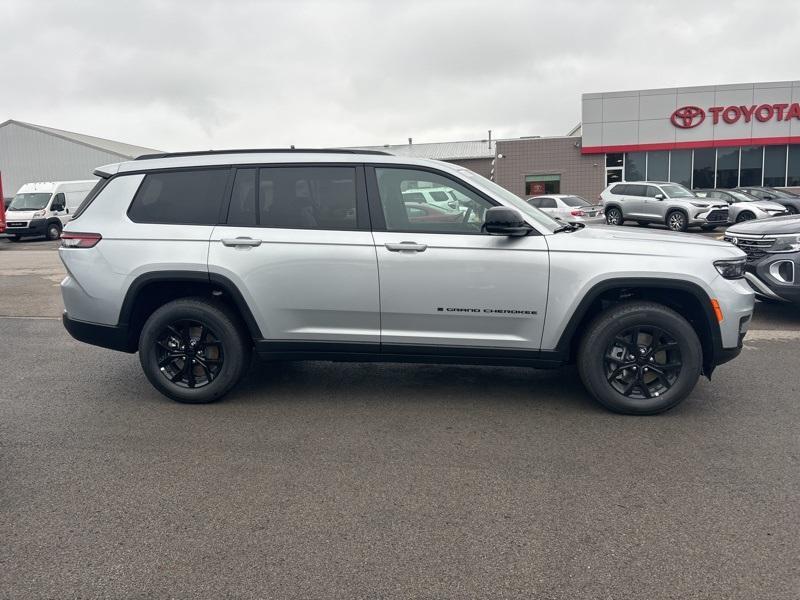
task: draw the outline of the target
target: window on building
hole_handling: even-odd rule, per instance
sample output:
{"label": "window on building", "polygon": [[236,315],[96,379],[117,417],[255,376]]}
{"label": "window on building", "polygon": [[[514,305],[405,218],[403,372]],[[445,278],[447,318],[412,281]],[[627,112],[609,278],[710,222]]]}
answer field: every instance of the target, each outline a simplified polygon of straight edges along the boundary
{"label": "window on building", "polygon": [[260,169],[259,186],[259,224],[263,227],[313,229],[351,230],[356,228],[356,198],[355,167],[272,167]]}
{"label": "window on building", "polygon": [[791,187],[800,186],[800,145],[788,145],[788,154],[787,175],[786,186]]}
{"label": "window on building", "polygon": [[656,151],[647,153],[647,173],[646,178],[650,181],[667,181],[669,178],[669,151]]}
{"label": "window on building", "polygon": [[[739,163],[739,147],[735,148],[719,148],[717,151],[717,170],[716,187],[721,188],[733,188],[738,185]],[[695,187],[712,187],[713,184],[708,186],[699,186],[696,182]]]}
{"label": "window on building", "polygon": [[741,158],[740,181],[739,185],[746,186],[760,186],[762,182],[763,147],[761,146],[748,146],[741,148]]}
{"label": "window on building", "polygon": [[646,179],[646,164],[647,156],[645,152],[634,152],[630,153],[626,153],[624,161],[625,181],[641,181]]}
{"label": "window on building", "polygon": [[669,181],[689,187],[691,183],[692,167],[692,150],[677,150],[671,152]]}
{"label": "window on building", "polygon": [[606,186],[616,182],[622,181],[622,169],[606,169]]}
{"label": "window on building", "polygon": [[624,155],[621,153],[613,153],[611,154],[606,154],[606,167],[609,168],[619,167],[620,169],[623,165]]}
{"label": "window on building", "polygon": [[225,168],[150,173],[146,175],[129,208],[128,215],[133,222],[158,224],[211,225],[218,222],[221,205],[230,170]]}
{"label": "window on building", "polygon": [[764,178],[763,185],[770,187],[781,187],[786,185],[786,163],[787,147],[783,145],[778,146],[766,146],[764,150]]}
{"label": "window on building", "polygon": [[550,174],[546,175],[530,175],[525,177],[525,196],[535,196],[545,194],[556,194],[560,193],[560,175],[556,174]]}
{"label": "window on building", "polygon": [[697,188],[713,188],[715,184],[714,176],[715,166],[715,155],[716,153],[714,148],[694,149],[692,180],[692,187]]}

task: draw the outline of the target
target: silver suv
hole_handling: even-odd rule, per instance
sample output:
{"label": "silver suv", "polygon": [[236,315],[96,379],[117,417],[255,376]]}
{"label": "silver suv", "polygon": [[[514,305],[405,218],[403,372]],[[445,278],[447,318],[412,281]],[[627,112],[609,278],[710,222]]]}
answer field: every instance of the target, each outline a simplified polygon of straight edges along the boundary
{"label": "silver suv", "polygon": [[[753,309],[754,293],[742,279],[745,254],[730,244],[704,239],[686,239],[664,232],[591,228],[557,222],[500,186],[458,165],[365,152],[280,150],[151,155],[96,170],[101,180],[65,229],[60,256],[69,273],[61,285],[66,310],[62,321],[77,340],[138,355],[146,376],[159,391],[180,402],[209,402],[226,394],[247,371],[252,351],[269,360],[387,361],[557,367],[573,361],[588,391],[610,410],[647,415],[672,408],[690,393],[699,377],[739,354]],[[458,219],[437,220],[415,216],[416,198],[403,192],[435,188],[453,190],[464,208]]]}
{"label": "silver suv", "polygon": [[728,222],[728,204],[722,201],[700,198],[680,184],[665,182],[631,182],[629,183],[616,183],[609,186],[601,193],[601,202],[605,209],[607,223],[611,225],[622,225],[626,220],[635,221],[643,227],[653,223],[663,224],[673,231],[685,231],[690,227],[700,227],[708,232]]}

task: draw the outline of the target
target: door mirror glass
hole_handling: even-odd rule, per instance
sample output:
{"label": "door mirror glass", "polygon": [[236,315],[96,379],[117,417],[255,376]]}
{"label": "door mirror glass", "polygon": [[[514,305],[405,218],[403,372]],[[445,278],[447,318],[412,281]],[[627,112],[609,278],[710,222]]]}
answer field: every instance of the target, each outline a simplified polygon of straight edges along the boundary
{"label": "door mirror glass", "polygon": [[656,193],[654,197],[655,199],[660,200],[664,200],[665,197],[663,193]]}
{"label": "door mirror glass", "polygon": [[503,206],[495,206],[485,211],[484,231],[492,235],[517,236],[525,236],[533,229],[524,220],[521,213],[514,209]]}

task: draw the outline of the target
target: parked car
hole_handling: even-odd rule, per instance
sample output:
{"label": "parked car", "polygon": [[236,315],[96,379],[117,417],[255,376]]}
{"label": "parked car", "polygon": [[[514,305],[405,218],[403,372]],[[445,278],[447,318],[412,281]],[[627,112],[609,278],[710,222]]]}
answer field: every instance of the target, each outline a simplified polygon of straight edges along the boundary
{"label": "parked car", "polygon": [[723,200],[729,204],[729,223],[738,223],[749,220],[767,218],[784,215],[788,213],[785,207],[772,201],[761,200],[747,193],[734,190],[720,189],[700,189],[694,191],[697,196],[706,198]]}
{"label": "parked car", "polygon": [[800,214],[800,196],[787,191],[768,187],[738,187],[733,189],[752,195],[760,200],[772,201],[784,206],[789,214]]}
{"label": "parked car", "polygon": [[6,229],[6,217],[5,219],[6,210],[4,204],[2,204],[2,194],[0,194],[0,208],[0,234],[4,233]]}
{"label": "parked car", "polygon": [[463,217],[463,213],[450,211],[445,210],[437,206],[425,203],[413,202],[404,202],[405,207],[408,217],[409,223],[432,222],[436,222],[451,223],[460,221]]}
{"label": "parked car", "polygon": [[6,225],[11,241],[18,241],[25,236],[43,236],[50,240],[54,240],[60,237],[63,228],[92,188],[97,184],[97,180],[87,180],[85,181],[45,182],[24,184],[13,198],[6,212]]}
{"label": "parked car", "polygon": [[800,215],[790,215],[766,220],[743,223],[730,227],[725,233],[724,240],[735,245],[747,254],[745,278],[760,299],[800,303]]}
{"label": "parked car", "polygon": [[580,196],[572,195],[546,195],[527,198],[528,203],[553,217],[560,219],[566,222],[583,223],[588,225],[605,223],[603,207],[592,204]]}
{"label": "parked car", "polygon": [[402,193],[406,202],[426,203],[439,208],[448,212],[455,213],[461,212],[461,206],[458,198],[449,189],[439,187],[437,188],[417,188],[405,190]]}
{"label": "parked car", "polygon": [[[575,362],[585,387],[604,406],[623,413],[650,414],[668,410],[688,396],[699,377],[738,355],[753,311],[754,293],[743,280],[745,253],[726,243],[699,237],[682,239],[665,232],[587,228],[559,222],[493,182],[463,167],[439,161],[395,157],[381,152],[283,150],[160,154],[97,169],[105,183],[93,192],[64,230],[60,255],[69,273],[61,283],[65,327],[77,340],[128,352],[137,352],[146,377],[162,393],[181,402],[210,402],[227,394],[247,370],[251,350],[271,360],[349,360],[522,365],[545,368]],[[463,218],[453,222],[411,221],[402,190],[436,186],[451,189],[470,201]]]}
{"label": "parked car", "polygon": [[653,223],[665,224],[672,231],[685,231],[690,227],[699,227],[706,231],[710,231],[721,225],[727,224],[729,216],[729,209],[726,202],[700,198],[682,185],[666,182],[649,181],[645,182],[617,183],[609,185],[601,194],[601,200],[605,210],[607,224],[620,226],[627,220],[635,221],[643,227]]}

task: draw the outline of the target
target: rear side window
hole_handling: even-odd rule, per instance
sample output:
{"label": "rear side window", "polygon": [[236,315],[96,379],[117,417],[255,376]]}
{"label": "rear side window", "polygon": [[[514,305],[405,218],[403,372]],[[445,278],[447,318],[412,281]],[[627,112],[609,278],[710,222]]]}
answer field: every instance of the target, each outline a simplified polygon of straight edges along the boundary
{"label": "rear side window", "polygon": [[555,199],[551,198],[542,198],[541,200],[540,198],[540,203],[539,208],[556,208],[556,203]]}
{"label": "rear side window", "polygon": [[629,194],[628,189],[631,186],[619,184],[611,188],[610,192],[613,194],[618,195],[624,195]]}
{"label": "rear side window", "polygon": [[229,174],[229,169],[204,169],[169,172],[150,173],[146,175],[129,208],[128,215],[131,220],[139,223],[212,225],[217,223]]}
{"label": "rear side window", "polygon": [[628,185],[626,194],[632,196],[642,196],[640,197],[646,196],[646,186],[642,185]]}

